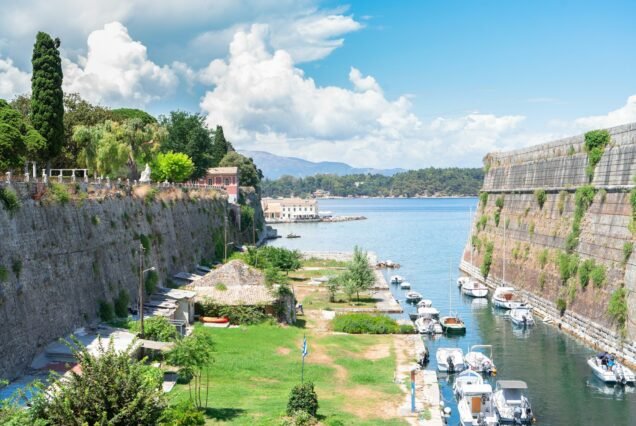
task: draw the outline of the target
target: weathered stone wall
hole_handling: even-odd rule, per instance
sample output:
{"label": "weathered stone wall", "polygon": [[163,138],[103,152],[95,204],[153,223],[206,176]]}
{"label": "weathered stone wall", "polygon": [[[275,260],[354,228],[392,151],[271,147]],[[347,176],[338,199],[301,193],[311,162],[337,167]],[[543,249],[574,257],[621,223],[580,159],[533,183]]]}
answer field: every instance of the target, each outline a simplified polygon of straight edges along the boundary
{"label": "weathered stone wall", "polygon": [[[622,342],[607,309],[612,292],[624,285],[628,292],[629,317],[636,319],[636,253],[624,260],[624,245],[636,242],[629,226],[633,214],[630,202],[630,192],[636,172],[636,123],[609,129],[612,138],[595,170],[591,184],[597,189],[594,200],[583,216],[579,242],[573,253],[581,260],[591,259],[606,268],[606,280],[599,288],[591,282],[584,289],[580,284],[578,276],[564,283],[559,272],[558,256],[565,251],[567,237],[572,229],[575,208],[575,190],[589,182],[585,170],[588,164],[583,135],[508,153],[494,153],[485,157],[488,169],[482,190],[488,194],[487,204],[481,203],[475,215],[471,234],[477,244],[474,248],[468,243],[463,254],[464,270],[479,277],[478,269],[484,262],[486,241],[494,244],[493,258],[489,276],[493,280],[502,283],[505,263],[505,283],[524,290],[543,305],[554,307],[557,300],[562,299],[568,303],[563,322],[577,330],[577,321],[587,321],[601,327],[589,335],[604,331],[608,338],[606,346],[632,345],[636,336],[636,327],[633,321],[628,321],[626,339]],[[546,190],[546,201],[541,209],[534,192],[538,189]],[[495,223],[494,217],[497,211],[496,201],[500,196],[503,200],[499,225]],[[479,229],[478,222],[483,216],[488,220],[483,230]],[[544,265],[540,259],[548,254]]]}
{"label": "weathered stone wall", "polygon": [[[99,300],[112,301],[121,289],[129,291],[132,302],[137,299],[140,235],[150,239],[150,249],[144,258],[145,267],[156,266],[162,284],[177,271],[190,271],[203,259],[213,259],[222,239],[226,210],[228,214],[229,241],[239,243],[252,233],[238,232],[237,215],[232,213],[225,198],[214,192],[187,193],[178,188],[164,190],[153,201],[120,192],[96,199],[88,199],[61,204],[52,200],[34,201],[28,197],[38,192],[37,186],[17,183],[12,185],[24,198],[20,209],[12,214],[0,207],[0,268],[4,268],[6,277],[0,279],[0,378],[13,378],[28,366],[33,356],[48,343],[96,319]],[[258,216],[260,203],[254,201]]]}

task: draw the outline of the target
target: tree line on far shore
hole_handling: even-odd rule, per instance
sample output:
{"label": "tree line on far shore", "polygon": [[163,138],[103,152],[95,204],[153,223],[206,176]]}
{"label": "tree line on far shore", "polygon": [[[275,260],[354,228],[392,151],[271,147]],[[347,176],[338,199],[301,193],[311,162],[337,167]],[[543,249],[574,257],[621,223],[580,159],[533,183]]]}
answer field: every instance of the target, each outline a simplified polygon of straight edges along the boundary
{"label": "tree line on far shore", "polygon": [[483,183],[484,171],[480,168],[431,168],[412,170],[389,176],[377,174],[356,174],[340,176],[329,174],[320,174],[313,176],[299,178],[290,176],[283,176],[275,180],[266,179],[262,183],[263,196],[270,197],[288,197],[293,196],[308,197],[318,190],[328,191],[332,196],[343,196],[397,197],[436,196],[477,196]]}

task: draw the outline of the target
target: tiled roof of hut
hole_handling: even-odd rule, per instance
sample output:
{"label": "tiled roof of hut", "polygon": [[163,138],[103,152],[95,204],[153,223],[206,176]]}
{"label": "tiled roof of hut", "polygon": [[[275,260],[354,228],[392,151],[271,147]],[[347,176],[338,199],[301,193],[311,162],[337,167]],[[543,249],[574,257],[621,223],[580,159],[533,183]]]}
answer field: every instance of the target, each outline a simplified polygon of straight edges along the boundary
{"label": "tiled roof of hut", "polygon": [[265,282],[263,274],[258,270],[247,265],[243,262],[239,260],[234,260],[210,272],[197,281],[193,282],[191,287],[198,292],[201,287],[213,287],[220,283],[227,286],[246,285],[258,285],[263,286]]}

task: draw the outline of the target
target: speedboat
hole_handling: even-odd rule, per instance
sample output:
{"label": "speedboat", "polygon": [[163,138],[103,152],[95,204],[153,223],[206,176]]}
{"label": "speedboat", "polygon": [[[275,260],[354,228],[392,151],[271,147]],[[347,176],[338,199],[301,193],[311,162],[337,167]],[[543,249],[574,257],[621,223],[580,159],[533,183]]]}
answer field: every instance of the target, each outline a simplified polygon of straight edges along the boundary
{"label": "speedboat", "polygon": [[394,275],[390,277],[390,280],[391,284],[400,284],[404,281],[404,277],[403,277],[399,275]]}
{"label": "speedboat", "polygon": [[459,348],[439,348],[436,353],[436,358],[439,371],[444,372],[452,373],[464,371],[465,367],[463,359],[463,351]]}
{"label": "speedboat", "polygon": [[514,309],[512,308],[523,306],[524,304],[518,297],[516,293],[514,288],[510,287],[497,287],[492,297],[492,301],[495,306],[504,309]]}
{"label": "speedboat", "polygon": [[[465,354],[464,360],[467,367],[468,368],[477,372],[484,373],[492,376],[496,375],[496,368],[494,363],[492,360],[492,345],[474,345],[470,347],[469,352]],[[489,350],[489,355],[480,351],[481,350]]]}
{"label": "speedboat", "polygon": [[493,402],[493,396],[491,384],[483,383],[485,384],[468,384],[463,387],[463,395],[459,401],[457,408],[460,419],[461,426],[495,426],[499,424],[498,419]]}
{"label": "speedboat", "polygon": [[292,233],[291,233],[286,236],[286,237],[290,239],[296,238],[300,238],[300,235]]}
{"label": "speedboat", "polygon": [[535,325],[531,307],[526,305],[527,306],[516,307],[510,310],[510,318],[513,324],[523,327],[531,326]]}
{"label": "speedboat", "polygon": [[634,372],[617,361],[614,356],[603,353],[588,359],[587,363],[591,367],[594,374],[601,380],[606,383],[630,384],[634,384],[635,380]]}
{"label": "speedboat", "polygon": [[432,301],[428,299],[421,299],[417,304],[417,306],[418,308],[423,307],[431,307],[432,305]]}
{"label": "speedboat", "polygon": [[533,412],[529,401],[525,394],[527,390],[527,385],[524,381],[516,380],[501,380],[496,382],[496,389],[493,396],[494,404],[501,425],[506,423],[518,425],[525,424],[529,424],[533,422],[534,418]]}
{"label": "speedboat", "polygon": [[470,281],[470,277],[465,277],[459,277],[457,280],[458,287],[461,289],[463,286],[464,285]]}
{"label": "speedboat", "polygon": [[411,284],[408,282],[405,281],[400,283],[400,288],[403,289],[409,289],[411,288]]}
{"label": "speedboat", "polygon": [[461,288],[462,293],[468,296],[478,298],[482,298],[487,297],[488,293],[488,287],[481,283],[474,280],[470,280],[464,284]]}
{"label": "speedboat", "polygon": [[461,372],[455,379],[453,386],[453,390],[458,400],[463,396],[463,387],[466,385],[483,384],[484,382],[483,376],[477,372],[469,369],[468,369]]}
{"label": "speedboat", "polygon": [[420,293],[413,291],[409,291],[406,295],[406,301],[412,303],[416,303],[422,299],[422,295]]}
{"label": "speedboat", "polygon": [[415,326],[419,333],[426,334],[441,334],[443,331],[438,319],[439,319],[439,311],[432,307],[422,307],[418,309],[417,319],[415,321]]}
{"label": "speedboat", "polygon": [[457,316],[445,316],[440,318],[440,323],[444,332],[448,334],[462,334],[466,332],[466,328],[464,322]]}

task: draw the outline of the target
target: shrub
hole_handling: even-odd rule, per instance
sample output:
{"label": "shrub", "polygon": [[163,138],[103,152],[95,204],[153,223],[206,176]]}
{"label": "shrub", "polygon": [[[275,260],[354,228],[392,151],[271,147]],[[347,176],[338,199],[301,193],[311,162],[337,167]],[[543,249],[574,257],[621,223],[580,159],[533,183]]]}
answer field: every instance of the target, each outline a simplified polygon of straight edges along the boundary
{"label": "shrub", "polygon": [[8,275],[8,271],[5,266],[0,266],[0,282],[6,282],[8,279],[9,273]]}
{"label": "shrub", "polygon": [[128,310],[130,299],[129,293],[125,289],[121,289],[116,297],[113,302],[115,315],[119,318],[126,318],[128,315]]}
{"label": "shrub", "polygon": [[332,326],[333,330],[352,334],[395,334],[400,332],[400,328],[395,320],[385,315],[375,315],[364,313],[350,313],[336,316],[332,321]]}
{"label": "shrub", "polygon": [[564,211],[565,203],[568,192],[564,190],[563,190],[559,192],[558,207],[559,214],[562,215]]}
{"label": "shrub", "polygon": [[565,300],[566,299],[560,298],[556,300],[556,307],[559,312],[561,316],[563,316],[567,307],[567,304]]}
{"label": "shrub", "polygon": [[411,324],[399,324],[399,334],[411,334],[415,333],[415,329],[413,325]]}
{"label": "shrub", "polygon": [[539,253],[538,259],[540,268],[543,269],[547,263],[548,259],[548,250],[547,248],[542,250]]}
{"label": "shrub", "polygon": [[595,188],[591,184],[577,188],[575,195],[575,211],[571,231],[566,240],[566,252],[572,253],[578,245],[581,231],[581,222],[585,213],[593,201],[595,194]]}
{"label": "shrub", "polygon": [[145,281],[145,288],[146,294],[151,295],[155,290],[158,284],[159,278],[158,273],[153,270],[148,272]]}
{"label": "shrub", "polygon": [[[167,318],[159,316],[144,318],[144,338],[149,340],[166,342],[165,341],[173,341],[177,336],[177,331],[174,325],[171,324]],[[130,330],[136,333],[140,333],[140,321],[136,321],[131,324]]]}
{"label": "shrub", "polygon": [[318,423],[317,419],[308,413],[304,411],[296,411],[282,421],[280,425],[283,426],[312,426]]}
{"label": "shrub", "polygon": [[545,286],[546,279],[545,272],[543,271],[539,274],[538,281],[539,285],[541,290],[543,290]]}
{"label": "shrub", "polygon": [[70,195],[67,186],[63,184],[57,183],[52,183],[50,191],[52,196],[55,201],[61,204],[67,204],[70,200]]}
{"label": "shrub", "polygon": [[312,382],[294,386],[290,394],[287,406],[287,414],[290,416],[294,416],[300,411],[305,412],[315,418],[319,407],[318,398]]}
{"label": "shrub", "polygon": [[100,216],[94,215],[91,218],[91,220],[92,224],[96,226],[100,224],[101,222],[101,221],[99,217]]}
{"label": "shrub", "polygon": [[632,254],[634,245],[633,242],[625,242],[623,246],[623,265],[627,264],[628,261]]}
{"label": "shrub", "polygon": [[593,179],[594,169],[602,157],[605,147],[610,141],[610,133],[606,130],[595,130],[585,133],[585,149],[588,155],[588,165],[586,172],[590,181]]}
{"label": "shrub", "polygon": [[495,224],[498,228],[500,222],[500,218],[501,212],[500,210],[496,210],[493,216]]}
{"label": "shrub", "polygon": [[150,238],[144,234],[140,234],[139,237],[140,242],[143,247],[144,251],[145,254],[149,253],[150,247],[151,245]]}
{"label": "shrub", "polygon": [[535,197],[540,209],[542,209],[546,200],[547,197],[546,192],[544,189],[538,189],[534,191],[534,193]]}
{"label": "shrub", "polygon": [[21,207],[21,203],[16,192],[11,188],[6,188],[0,189],[0,201],[3,205],[4,209],[11,213],[15,213]]}
{"label": "shrub", "polygon": [[159,191],[155,188],[151,188],[151,189],[147,191],[144,197],[144,201],[146,204],[150,204],[151,202],[155,201],[157,195]]}
{"label": "shrub", "polygon": [[220,305],[212,300],[210,299],[205,299],[204,301],[196,304],[195,307],[196,312],[203,316],[220,317],[224,316],[229,318],[230,322],[234,324],[248,325],[257,324],[265,321],[268,317],[264,306],[257,305],[257,306],[240,305],[232,306]]}
{"label": "shrub", "polygon": [[480,271],[485,280],[487,278],[491,267],[492,262],[492,258],[494,247],[493,242],[486,242],[485,249],[486,249],[484,257],[483,262],[480,268]]}
{"label": "shrub", "polygon": [[496,199],[496,206],[499,210],[503,209],[504,205],[504,200],[503,196],[501,196]]}
{"label": "shrub", "polygon": [[618,323],[620,329],[623,331],[627,323],[628,317],[627,296],[627,292],[625,288],[621,287],[613,292],[609,302],[607,311],[613,320]]}
{"label": "shrub", "polygon": [[12,270],[18,280],[20,277],[22,269],[22,261],[19,259],[15,259],[12,264]]}
{"label": "shrub", "polygon": [[488,216],[484,215],[482,215],[479,220],[477,224],[477,229],[483,231],[485,228],[487,224],[488,220]]}
{"label": "shrub", "polygon": [[596,287],[600,287],[604,284],[606,277],[606,270],[604,265],[595,265],[591,271],[591,272],[590,276],[592,281]]}
{"label": "shrub", "polygon": [[114,312],[113,305],[103,300],[102,299],[99,303],[99,315],[100,319],[104,322],[108,322],[114,319]]}
{"label": "shrub", "polygon": [[587,259],[583,261],[578,269],[579,279],[581,287],[584,288],[588,285],[592,271],[595,267],[595,263],[593,259]]}
{"label": "shrub", "polygon": [[483,213],[488,201],[488,196],[489,196],[488,192],[480,192],[479,197],[481,208]]}
{"label": "shrub", "polygon": [[569,278],[574,276],[577,272],[579,260],[578,256],[561,252],[558,257],[558,262],[560,275],[563,285],[569,280]]}
{"label": "shrub", "polygon": [[202,411],[197,408],[192,401],[188,400],[170,406],[164,410],[159,424],[161,426],[200,426],[205,425],[205,418]]}

